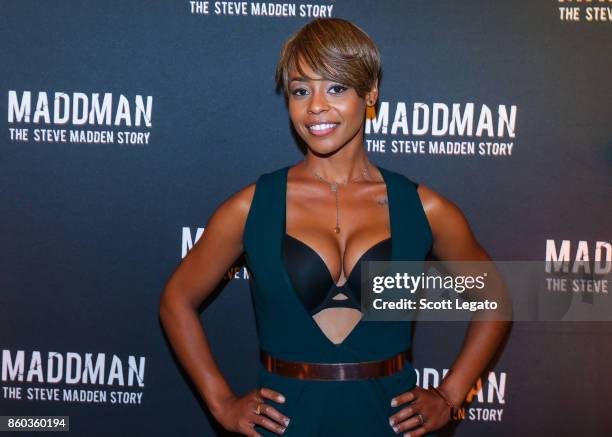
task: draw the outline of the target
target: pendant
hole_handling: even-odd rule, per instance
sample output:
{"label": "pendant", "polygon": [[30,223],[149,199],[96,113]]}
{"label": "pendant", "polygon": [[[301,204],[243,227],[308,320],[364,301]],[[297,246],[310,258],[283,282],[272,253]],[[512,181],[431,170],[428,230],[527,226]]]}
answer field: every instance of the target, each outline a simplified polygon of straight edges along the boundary
{"label": "pendant", "polygon": [[340,228],[337,226],[335,227],[334,228],[334,232],[337,234],[341,233],[340,232]]}
{"label": "pendant", "polygon": [[330,185],[330,188],[332,192],[337,192],[338,185],[335,183],[334,183]]}

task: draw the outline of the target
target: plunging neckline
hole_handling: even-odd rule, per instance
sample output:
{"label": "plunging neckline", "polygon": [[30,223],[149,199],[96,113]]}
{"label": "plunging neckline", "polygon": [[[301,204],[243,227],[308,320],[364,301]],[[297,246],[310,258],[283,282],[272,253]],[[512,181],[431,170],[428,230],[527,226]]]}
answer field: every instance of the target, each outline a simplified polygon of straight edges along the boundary
{"label": "plunging neckline", "polygon": [[[283,245],[283,238],[287,233],[287,222],[286,218],[287,208],[287,198],[288,172],[291,166],[286,166],[282,174],[282,178],[281,182],[283,186],[281,200],[282,224],[280,231],[279,246],[276,248],[284,283],[291,290],[291,294],[296,303],[301,309],[302,314],[308,319],[312,327],[325,342],[334,347],[341,347],[346,345],[356,334],[363,324],[363,312],[359,320],[341,342],[335,343],[326,335],[304,306],[293,285],[289,277],[287,269],[282,259]],[[393,226],[392,213],[392,202],[389,189],[388,180],[383,170],[377,166],[370,164],[378,169],[383,179],[387,201],[387,210],[390,232],[390,237],[377,243],[365,252],[353,267],[349,276],[354,271],[357,264],[366,253],[372,248],[388,239],[391,245],[391,260],[394,260]],[[308,246],[308,247],[320,256],[317,252],[308,245],[295,237],[291,237]],[[324,263],[328,272],[332,278],[332,283],[336,284],[326,264]],[[346,281],[343,285],[349,280],[345,275]]]}
{"label": "plunging neckline", "polygon": [[360,256],[351,269],[350,273],[347,276],[345,273],[345,282],[341,285],[335,282],[334,278],[331,271],[322,256],[312,247],[308,244],[301,240],[285,232],[284,236],[288,237],[297,242],[305,247],[311,252],[315,254],[325,269],[327,273],[330,278],[331,282],[335,287],[340,288],[344,287],[349,281],[352,275],[357,269],[358,265],[368,253],[372,251],[381,245],[387,242],[391,242],[391,237],[385,238],[375,243],[371,246],[364,252]]}

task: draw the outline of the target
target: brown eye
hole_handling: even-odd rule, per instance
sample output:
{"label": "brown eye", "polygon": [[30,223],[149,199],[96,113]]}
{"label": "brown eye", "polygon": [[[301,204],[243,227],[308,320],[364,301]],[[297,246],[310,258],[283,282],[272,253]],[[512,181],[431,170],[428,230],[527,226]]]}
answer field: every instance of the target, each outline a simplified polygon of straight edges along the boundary
{"label": "brown eye", "polygon": [[348,88],[342,85],[335,85],[329,88],[331,89],[328,90],[332,91],[333,90],[332,94],[340,94],[347,90]]}
{"label": "brown eye", "polygon": [[304,96],[307,91],[303,88],[297,88],[292,91],[291,92],[292,95],[297,96]]}

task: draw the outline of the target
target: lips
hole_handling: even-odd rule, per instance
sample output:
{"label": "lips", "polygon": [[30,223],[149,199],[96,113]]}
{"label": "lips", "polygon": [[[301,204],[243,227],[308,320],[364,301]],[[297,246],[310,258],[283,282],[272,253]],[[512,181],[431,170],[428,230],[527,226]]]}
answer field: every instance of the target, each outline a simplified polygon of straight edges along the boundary
{"label": "lips", "polygon": [[307,124],[306,126],[311,134],[317,136],[323,136],[327,135],[333,131],[340,124],[338,123],[323,121],[320,122],[312,123]]}

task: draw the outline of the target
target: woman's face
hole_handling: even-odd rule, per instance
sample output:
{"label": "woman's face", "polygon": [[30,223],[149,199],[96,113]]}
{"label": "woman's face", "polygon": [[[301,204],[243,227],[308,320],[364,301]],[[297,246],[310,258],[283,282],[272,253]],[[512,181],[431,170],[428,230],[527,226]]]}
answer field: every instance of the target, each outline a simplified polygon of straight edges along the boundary
{"label": "woman's face", "polygon": [[[314,153],[327,155],[333,153],[349,144],[355,144],[357,148],[363,146],[363,128],[366,100],[358,96],[354,88],[335,82],[324,79],[309,68],[303,62],[300,66],[307,77],[301,77],[298,71],[293,70],[289,71],[289,89],[288,102],[290,117],[296,131]],[[371,91],[365,98],[372,100]]]}

